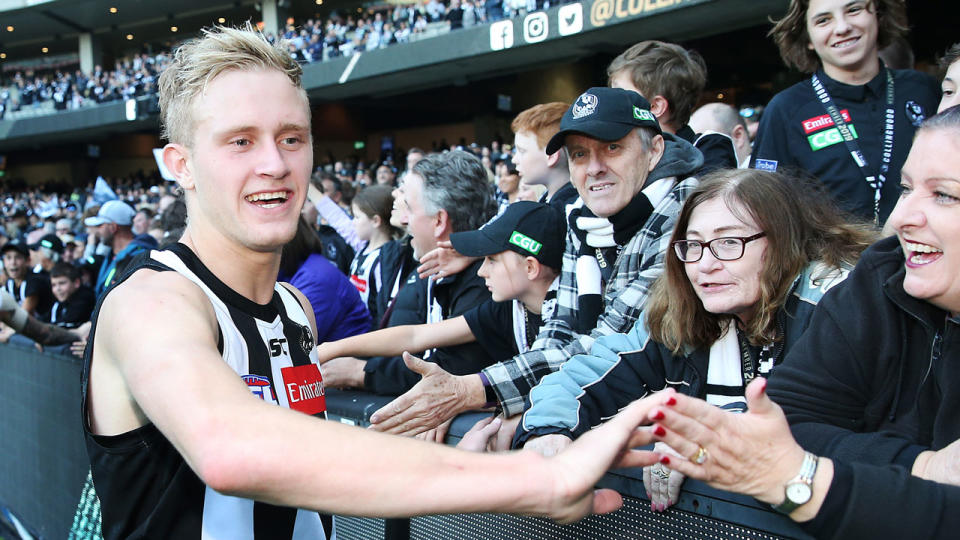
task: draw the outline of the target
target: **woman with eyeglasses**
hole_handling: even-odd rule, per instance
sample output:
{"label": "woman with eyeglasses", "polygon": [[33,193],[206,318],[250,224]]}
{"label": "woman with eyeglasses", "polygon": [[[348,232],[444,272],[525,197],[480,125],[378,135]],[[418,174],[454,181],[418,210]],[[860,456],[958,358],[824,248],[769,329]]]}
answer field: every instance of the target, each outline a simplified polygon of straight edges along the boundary
{"label": "woman with eyeglasses", "polygon": [[960,104],[940,112],[922,123],[902,170],[901,195],[888,221],[897,235],[882,239],[865,252],[847,279],[820,303],[807,331],[769,381],[756,381],[747,390],[749,413],[737,415],[719,414],[705,402],[685,396],[663,396],[662,405],[647,417],[656,419],[653,432],[683,455],[702,452],[706,457],[700,464],[666,455],[664,464],[719,488],[749,495],[773,506],[801,524],[807,533],[818,538],[891,538],[956,539],[960,528],[960,352],[960,112]]}
{"label": "woman with eyeglasses", "polygon": [[[678,218],[664,272],[655,283],[643,316],[629,333],[598,337],[588,355],[577,355],[531,390],[530,405],[520,424],[513,444],[552,454],[635,399],[669,387],[727,410],[745,411],[744,388],[753,378],[766,376],[802,334],[818,301],[829,288],[843,280],[862,250],[875,238],[867,225],[851,224],[833,205],[818,185],[783,175],[756,170],[721,170],[707,176],[688,198]],[[658,464],[644,469],[643,478],[654,511],[662,511],[676,502],[684,476]],[[673,452],[663,444],[656,450],[668,454]],[[686,457],[695,462],[703,456],[691,455]]]}

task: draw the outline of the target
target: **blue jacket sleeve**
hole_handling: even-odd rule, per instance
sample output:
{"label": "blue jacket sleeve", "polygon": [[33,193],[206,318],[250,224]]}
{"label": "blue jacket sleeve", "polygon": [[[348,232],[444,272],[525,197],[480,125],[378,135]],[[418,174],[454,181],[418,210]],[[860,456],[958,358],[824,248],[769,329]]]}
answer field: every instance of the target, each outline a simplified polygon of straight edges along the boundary
{"label": "blue jacket sleeve", "polygon": [[617,413],[620,409],[649,392],[661,389],[665,383],[664,369],[664,349],[650,340],[642,317],[628,334],[615,334],[598,338],[594,343],[590,354],[576,355],[556,372],[546,376],[530,393],[530,407],[524,414],[515,437],[514,446],[522,446],[529,438],[558,432],[573,439]]}

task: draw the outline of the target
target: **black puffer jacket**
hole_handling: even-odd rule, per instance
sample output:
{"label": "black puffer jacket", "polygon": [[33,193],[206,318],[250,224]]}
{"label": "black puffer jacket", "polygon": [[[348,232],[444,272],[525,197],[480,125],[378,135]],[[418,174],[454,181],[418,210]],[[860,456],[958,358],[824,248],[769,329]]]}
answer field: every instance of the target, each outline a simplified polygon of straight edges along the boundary
{"label": "black puffer jacket", "polygon": [[820,301],[809,328],[769,379],[769,395],[784,408],[796,439],[806,449],[839,463],[829,495],[818,517],[806,526],[814,535],[841,538],[915,538],[954,537],[960,528],[960,488],[924,481],[910,476],[911,468],[920,451],[941,449],[960,438],[960,319],[924,301],[912,297],[904,291],[904,255],[895,236],[879,242],[866,251],[850,276]]}

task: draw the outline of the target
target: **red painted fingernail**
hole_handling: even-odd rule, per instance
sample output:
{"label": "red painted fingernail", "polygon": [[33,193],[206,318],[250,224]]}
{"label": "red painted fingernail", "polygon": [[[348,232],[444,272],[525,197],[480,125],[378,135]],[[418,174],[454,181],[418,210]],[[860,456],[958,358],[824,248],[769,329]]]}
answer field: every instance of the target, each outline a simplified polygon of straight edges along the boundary
{"label": "red painted fingernail", "polygon": [[665,403],[666,405],[671,406],[675,405],[677,402],[675,398],[676,397],[670,397]]}
{"label": "red painted fingernail", "polygon": [[767,380],[764,378],[760,384],[762,385],[761,388],[761,393],[765,393],[767,388]]}
{"label": "red painted fingernail", "polygon": [[663,412],[659,410],[658,410],[653,414],[652,419],[657,420],[662,420],[665,416]]}
{"label": "red painted fingernail", "polygon": [[666,431],[663,427],[658,425],[653,431],[653,433],[657,436],[663,437],[666,433]]}
{"label": "red painted fingernail", "polygon": [[670,460],[669,456],[662,456],[659,462],[665,465],[669,465],[670,464]]}

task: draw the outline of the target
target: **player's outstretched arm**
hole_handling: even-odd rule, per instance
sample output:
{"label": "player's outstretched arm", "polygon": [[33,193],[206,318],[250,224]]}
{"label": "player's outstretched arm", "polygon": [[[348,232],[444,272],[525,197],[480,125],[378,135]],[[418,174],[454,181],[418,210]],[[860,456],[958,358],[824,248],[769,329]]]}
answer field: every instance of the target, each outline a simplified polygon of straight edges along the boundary
{"label": "player's outstretched arm", "polygon": [[639,466],[655,462],[658,455],[628,450],[629,446],[650,443],[649,430],[635,430],[659,402],[656,396],[630,406],[614,419],[584,436],[561,455],[548,459],[531,452],[478,454],[328,422],[272,405],[255,398],[217,353],[215,316],[205,297],[193,284],[170,272],[140,272],[114,291],[104,305],[96,334],[90,387],[92,424],[96,433],[117,434],[151,421],[164,433],[204,482],[220,492],[279,504],[337,513],[392,517],[425,514],[493,511],[547,516],[563,521],[573,521],[592,511],[611,511],[620,505],[620,496],[607,490],[594,497],[593,485],[608,468],[617,464]]}

